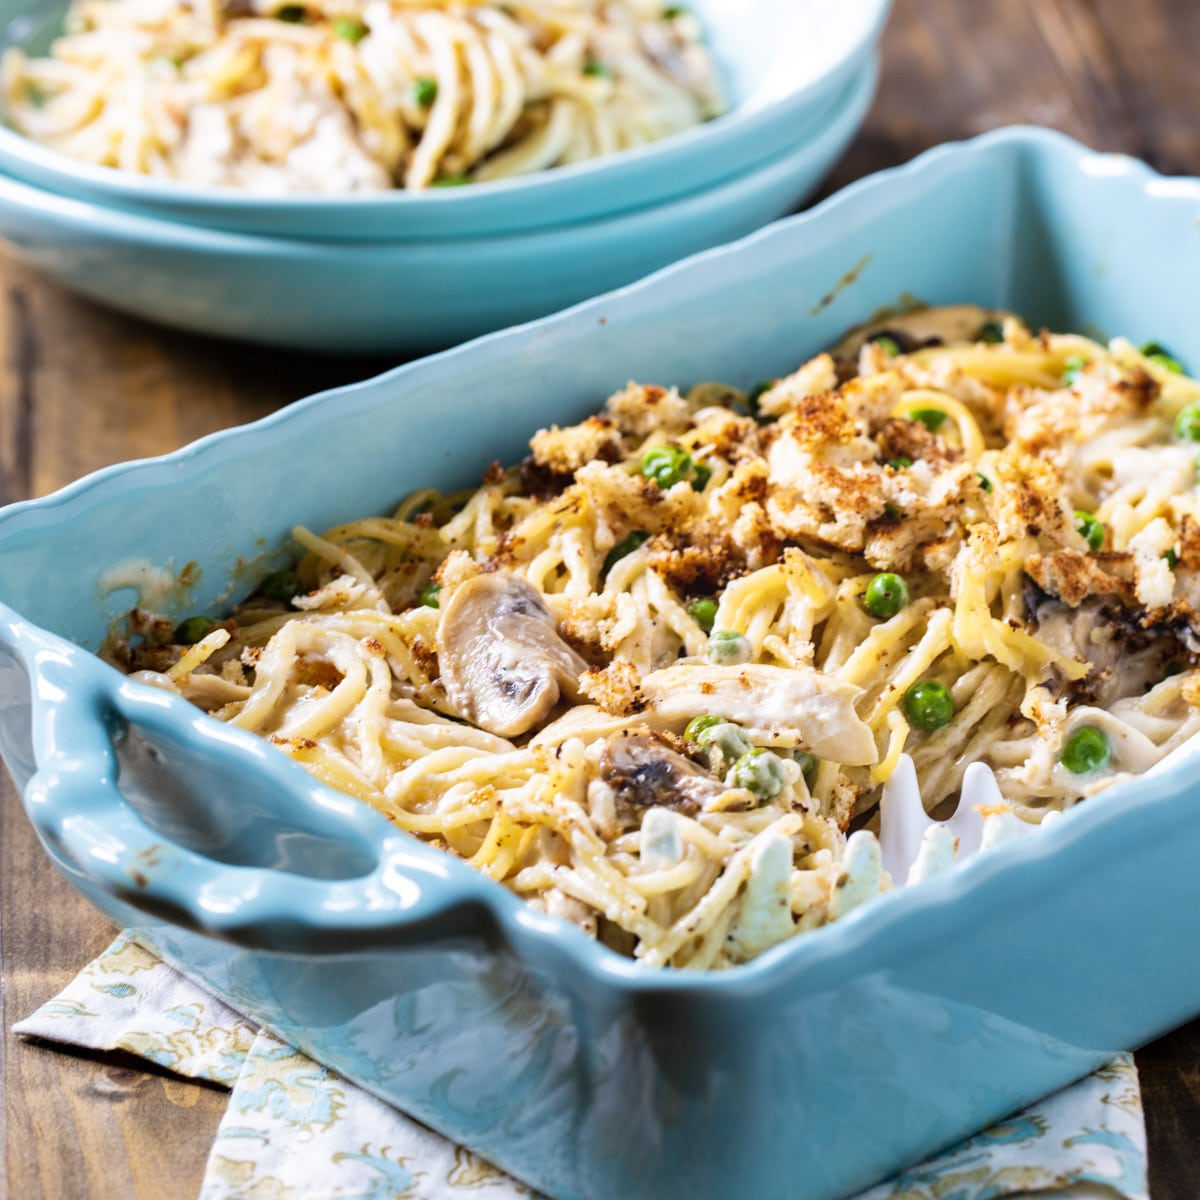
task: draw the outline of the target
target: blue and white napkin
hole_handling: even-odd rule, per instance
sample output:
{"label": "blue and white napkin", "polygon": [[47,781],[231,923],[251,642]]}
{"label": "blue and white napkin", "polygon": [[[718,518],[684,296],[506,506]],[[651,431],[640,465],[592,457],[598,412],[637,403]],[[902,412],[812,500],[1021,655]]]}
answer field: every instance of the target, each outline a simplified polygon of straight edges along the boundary
{"label": "blue and white napkin", "polygon": [[[433,1132],[265,1032],[123,934],[56,997],[14,1028],[17,1033],[71,1045],[130,1052],[184,1077],[204,1080],[231,1088],[230,1101],[208,1160],[199,1200],[467,1200],[467,1193],[496,1200],[533,1196],[530,1190],[468,1151]],[[1148,1200],[1145,1134],[1139,1085],[1131,1056],[1122,1056],[1094,1075],[861,1195],[861,1200]]]}

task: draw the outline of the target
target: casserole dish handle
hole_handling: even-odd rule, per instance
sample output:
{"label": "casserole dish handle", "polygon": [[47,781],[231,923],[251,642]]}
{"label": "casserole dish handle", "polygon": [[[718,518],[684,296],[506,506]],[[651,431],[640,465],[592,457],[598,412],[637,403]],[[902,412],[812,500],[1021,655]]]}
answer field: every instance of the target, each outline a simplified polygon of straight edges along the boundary
{"label": "casserole dish handle", "polygon": [[33,769],[24,790],[28,815],[58,864],[87,893],[102,892],[155,921],[165,921],[256,949],[334,953],[480,934],[493,925],[489,882],[469,867],[398,831],[370,806],[327,788],[257,736],[217,723],[180,697],[132,682],[84,650],[18,621],[0,623],[0,639],[15,651],[29,684],[29,755]]}

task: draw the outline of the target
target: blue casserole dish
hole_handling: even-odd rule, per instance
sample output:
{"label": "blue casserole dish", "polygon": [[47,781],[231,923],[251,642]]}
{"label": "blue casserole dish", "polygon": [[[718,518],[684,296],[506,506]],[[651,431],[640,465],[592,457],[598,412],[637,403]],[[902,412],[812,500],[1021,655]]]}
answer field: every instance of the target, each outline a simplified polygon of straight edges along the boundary
{"label": "blue casserole dish", "polygon": [[855,185],[815,210],[567,312],[301,403],[261,423],[204,440],[168,457],[104,471],[56,495],[0,512],[0,747],[50,855],[82,892],[183,970],[302,1049],[544,1191],[567,1200],[737,1196],[821,1200],[847,1195],[1090,1070],[1200,1011],[1200,955],[1188,914],[1200,904],[1200,789],[1188,764],[1105,791],[1044,832],[973,859],[947,877],[892,893],[727,973],[704,975],[641,968],[532,910],[458,861],[400,835],[375,813],[325,789],[265,744],[116,673],[90,654],[132,596],[99,590],[107,569],[133,559],[182,574],[175,614],[219,607],[273,565],[295,521],[321,527],[388,506],[419,485],[470,483],[492,459],[512,460],[535,427],[578,419],[629,378],[663,382],[721,378],[744,384],[785,371],[863,317],[906,296],[1013,308],[1040,324],[1160,339],[1197,363],[1200,341],[1183,283],[1200,273],[1200,181],[1163,179],[1128,158],[1095,154],[1053,133],[1014,129],[941,150]]}
{"label": "blue casserole dish", "polygon": [[870,105],[879,71],[873,56],[836,97],[816,128],[803,128],[779,155],[709,187],[626,212],[549,228],[445,239],[346,242],[228,233],[64,195],[11,178],[0,169],[0,236],[37,269],[76,292],[147,319],[194,331],[312,351],[376,353],[423,350],[448,345],[559,309],[603,290],[624,284],[683,256],[745,234],[790,211],[817,185],[851,142]]}

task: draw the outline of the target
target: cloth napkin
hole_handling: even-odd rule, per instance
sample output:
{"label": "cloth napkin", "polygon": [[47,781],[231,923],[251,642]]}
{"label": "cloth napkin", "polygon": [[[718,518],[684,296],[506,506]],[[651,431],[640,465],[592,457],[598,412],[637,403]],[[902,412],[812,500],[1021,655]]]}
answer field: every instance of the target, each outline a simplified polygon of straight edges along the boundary
{"label": "cloth napkin", "polygon": [[[468,1195],[495,1200],[534,1196],[530,1190],[475,1155],[436,1134],[263,1031],[123,934],[61,993],[13,1028],[18,1034],[90,1048],[127,1051],[182,1076],[213,1082],[232,1089],[207,1165],[199,1200],[468,1200]],[[862,1195],[855,1200],[1082,1200],[1147,1200],[1145,1134],[1137,1075],[1131,1057],[1125,1054],[1092,1076]]]}

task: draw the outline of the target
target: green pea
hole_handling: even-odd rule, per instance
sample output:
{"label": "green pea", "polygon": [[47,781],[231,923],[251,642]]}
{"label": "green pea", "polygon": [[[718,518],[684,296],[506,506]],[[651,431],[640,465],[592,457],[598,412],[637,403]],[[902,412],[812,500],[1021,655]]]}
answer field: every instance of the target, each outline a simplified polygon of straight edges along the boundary
{"label": "green pea", "polygon": [[613,72],[611,68],[604,63],[598,60],[589,60],[583,67],[583,74],[590,77],[599,78],[612,78]]}
{"label": "green pea", "polygon": [[662,14],[663,20],[671,20],[686,15],[689,11],[685,6],[677,5],[664,7]]}
{"label": "green pea", "polygon": [[415,81],[413,85],[413,98],[418,105],[423,108],[430,108],[436,100],[438,93],[438,84],[435,78],[422,78]]}
{"label": "green pea", "polygon": [[1181,440],[1200,441],[1200,401],[1185,406],[1178,414],[1174,423],[1174,435]]}
{"label": "green pea", "polygon": [[1093,726],[1083,725],[1075,729],[1065,741],[1060,757],[1063,766],[1073,774],[1080,775],[1096,771],[1107,765],[1111,757],[1111,748],[1107,736],[1099,729]]}
{"label": "green pea", "polygon": [[942,409],[920,408],[911,411],[908,415],[910,419],[918,421],[923,424],[932,432],[937,432],[946,421],[948,415]]}
{"label": "green pea", "polygon": [[1165,370],[1182,376],[1186,374],[1184,367],[1179,360],[1167,355],[1147,355],[1148,361]]}
{"label": "green pea", "polygon": [[956,707],[952,694],[944,684],[934,680],[926,679],[917,682],[910,686],[904,694],[902,703],[905,715],[912,726],[925,731],[934,731],[947,725],[954,718]]}
{"label": "green pea", "polygon": [[355,18],[339,17],[332,22],[332,30],[338,38],[356,44],[364,38],[368,32],[367,26]]}
{"label": "green pea", "polygon": [[721,630],[712,633],[708,640],[706,655],[709,662],[714,665],[739,665],[749,661],[753,653],[751,644],[745,636],[735,630]]}
{"label": "green pea", "polygon": [[1077,509],[1074,513],[1077,531],[1083,536],[1091,551],[1096,552],[1102,548],[1105,538],[1105,525],[1093,515]]}
{"label": "green pea", "polygon": [[262,596],[288,605],[293,598],[305,591],[304,585],[297,574],[291,570],[285,569],[270,574],[261,583],[258,590]]}
{"label": "green pea", "polygon": [[805,780],[810,786],[816,774],[819,764],[819,759],[808,751],[796,750],[792,753],[794,759],[800,767]]}
{"label": "green pea", "polygon": [[174,632],[174,640],[177,645],[193,645],[200,641],[217,627],[216,619],[208,616],[196,615],[188,618],[179,623]]}
{"label": "green pea", "polygon": [[303,5],[293,4],[287,4],[276,10],[275,18],[288,23],[301,23],[306,20],[307,12]]}
{"label": "green pea", "polygon": [[655,480],[661,489],[665,490],[689,476],[694,471],[694,464],[689,454],[679,447],[668,445],[654,446],[644,455],[639,470],[644,477]]}
{"label": "green pea", "polygon": [[913,460],[905,456],[899,456],[899,457],[887,460],[886,465],[896,470],[900,470],[908,468],[913,465]]}
{"label": "green pea", "polygon": [[450,187],[456,187],[469,184],[471,181],[468,175],[464,173],[451,173],[436,178],[431,182],[430,186],[439,188]]}
{"label": "green pea", "polygon": [[734,764],[726,780],[730,786],[744,788],[761,800],[767,800],[779,795],[786,787],[786,778],[781,761],[774,753],[764,748],[753,748],[741,755]]}
{"label": "green pea", "polygon": [[635,530],[628,534],[609,551],[602,568],[602,573],[606,576],[616,563],[642,545],[650,536],[649,531]]}
{"label": "green pea", "polygon": [[684,736],[709,753],[711,761],[715,764],[714,754],[719,755],[722,761],[732,763],[751,748],[751,743],[741,728],[736,724],[716,715],[707,714],[693,719],[685,730]]}
{"label": "green pea", "polygon": [[1005,341],[1002,323],[995,321],[989,321],[981,325],[975,336],[975,341],[990,344],[999,344]]}
{"label": "green pea", "polygon": [[751,748],[751,743],[741,728],[733,722],[723,721],[702,735],[701,743],[709,752],[711,757],[714,751],[718,752],[723,762],[732,763]]}
{"label": "green pea", "polygon": [[1159,343],[1152,341],[1140,346],[1140,353],[1150,361],[1161,368],[1176,374],[1185,375],[1186,371],[1182,364],[1172,353]]}
{"label": "green pea", "polygon": [[889,335],[883,334],[867,339],[873,344],[881,348],[891,357],[896,357],[902,353],[900,345],[896,339]]}
{"label": "green pea", "polygon": [[883,516],[890,521],[898,521],[902,519],[904,514],[900,507],[888,501],[884,506]]}
{"label": "green pea", "polygon": [[418,606],[430,607],[435,609],[440,608],[440,592],[442,589],[442,585],[432,582],[423,589],[418,598]]}
{"label": "green pea", "polygon": [[716,601],[711,598],[701,598],[688,605],[687,610],[703,631],[707,633],[712,631],[713,626],[718,608]]}
{"label": "green pea", "polygon": [[875,575],[868,584],[863,594],[863,606],[870,615],[880,619],[889,619],[897,615],[909,602],[909,592],[905,580],[897,574],[886,572]]}
{"label": "green pea", "polygon": [[1063,383],[1069,386],[1074,384],[1078,376],[1082,370],[1087,364],[1087,360],[1082,357],[1073,357],[1066,362],[1062,377]]}
{"label": "green pea", "polygon": [[702,745],[701,736],[706,731],[726,722],[726,718],[713,714],[702,714],[691,719],[685,728],[683,735],[686,740]]}
{"label": "green pea", "polygon": [[1160,556],[1166,561],[1170,569],[1174,570],[1178,562],[1178,555],[1174,548],[1170,548]]}

